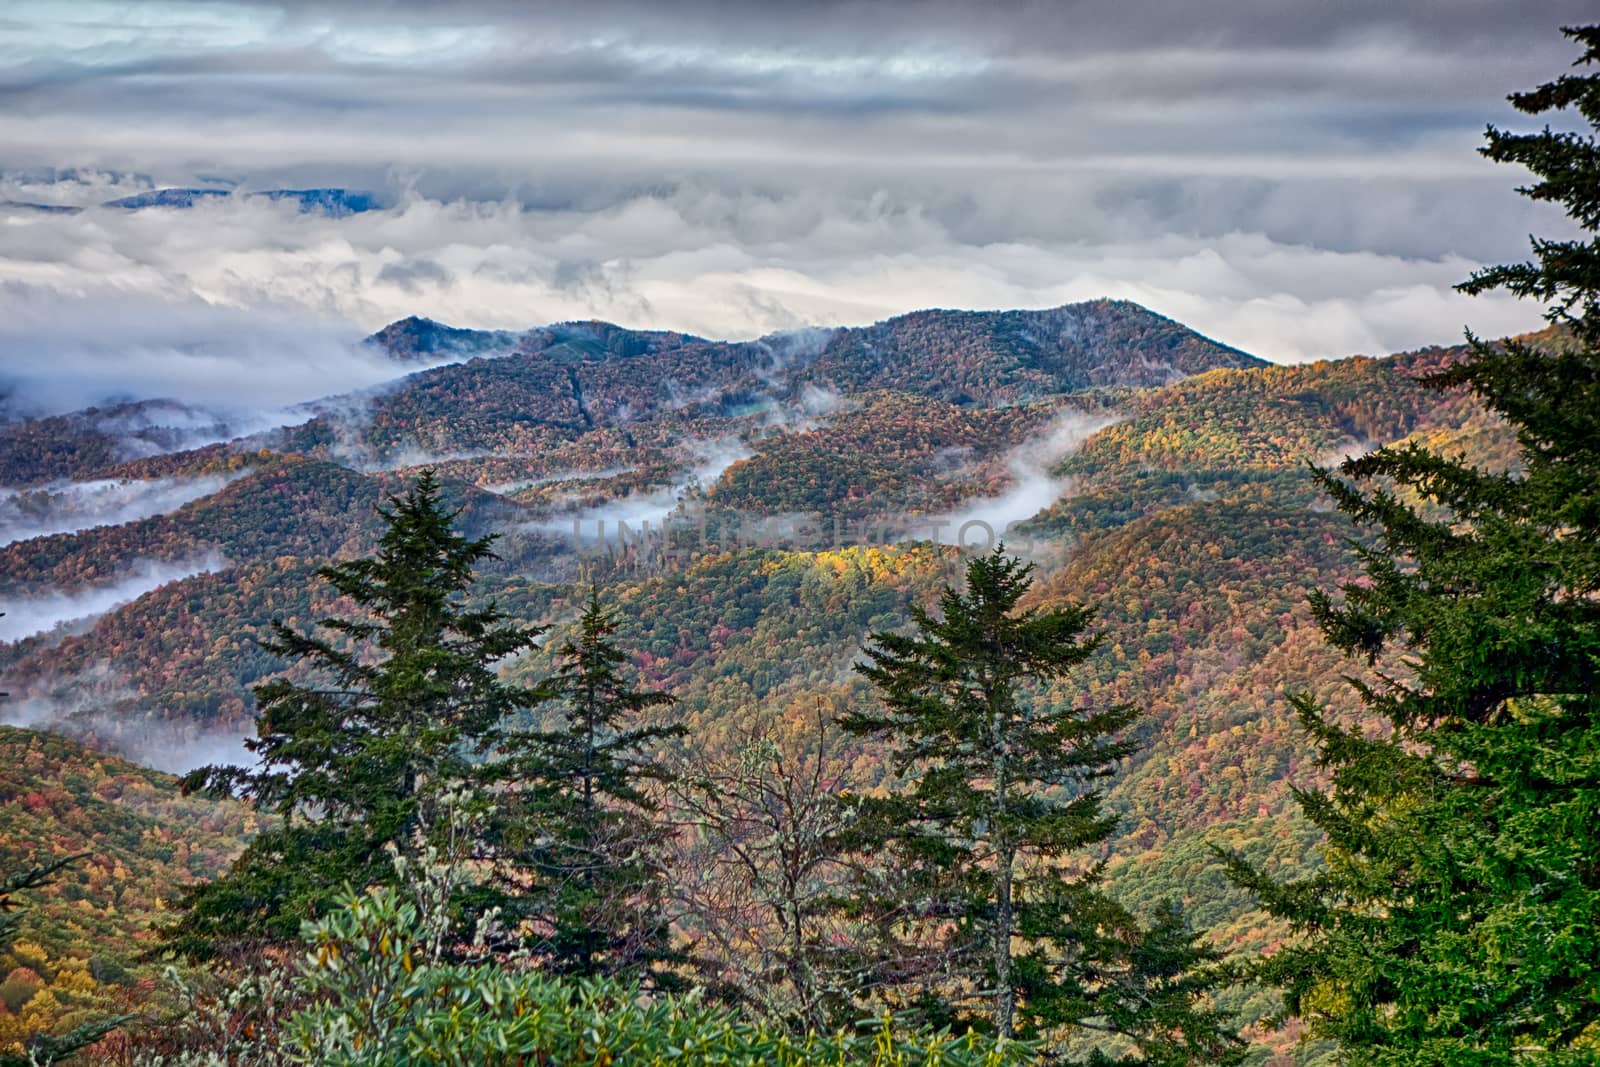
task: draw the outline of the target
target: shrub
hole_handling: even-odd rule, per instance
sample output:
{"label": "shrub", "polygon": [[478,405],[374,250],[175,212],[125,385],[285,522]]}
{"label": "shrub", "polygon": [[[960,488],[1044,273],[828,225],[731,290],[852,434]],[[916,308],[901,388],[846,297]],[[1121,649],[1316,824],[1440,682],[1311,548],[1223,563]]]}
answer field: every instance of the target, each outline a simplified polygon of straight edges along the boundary
{"label": "shrub", "polygon": [[559,980],[502,963],[451,964],[430,960],[415,933],[421,925],[415,906],[387,888],[345,896],[336,912],[305,930],[310,947],[298,982],[315,1003],[288,1021],[288,1042],[309,1062],[329,1067],[400,1067],[423,1064],[493,1067],[549,1063],[619,1067],[626,1065],[695,1064],[807,1067],[821,1064],[899,1067],[940,1064],[949,1067],[993,1067],[1034,1062],[1034,1051],[1025,1043],[944,1032],[911,1031],[893,1016],[874,1021],[857,1032],[795,1037],[708,1004],[696,996],[648,995],[631,986],[603,979]]}

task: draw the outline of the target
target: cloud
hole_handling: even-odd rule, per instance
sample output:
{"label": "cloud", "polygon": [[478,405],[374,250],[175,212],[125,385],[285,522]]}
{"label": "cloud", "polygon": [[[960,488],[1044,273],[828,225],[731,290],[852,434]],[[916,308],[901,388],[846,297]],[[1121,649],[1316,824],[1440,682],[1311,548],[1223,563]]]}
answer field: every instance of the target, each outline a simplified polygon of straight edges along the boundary
{"label": "cloud", "polygon": [[481,487],[488,492],[505,495],[513,494],[537,487],[565,481],[601,481],[631,472],[637,468],[630,466],[617,466],[596,470],[567,470],[539,477],[489,485]]}
{"label": "cloud", "polygon": [[99,526],[115,525],[166,513],[218,491],[244,472],[231,477],[163,478],[148,480],[106,480],[56,484],[33,489],[0,489],[0,545],[51,534],[76,532]]}
{"label": "cloud", "polygon": [[753,455],[738,439],[728,439],[687,441],[681,446],[691,462],[674,485],[654,490],[639,492],[593,507],[583,507],[563,514],[521,525],[520,529],[562,539],[573,549],[600,546],[621,547],[624,538],[659,537],[666,519],[680,512],[686,495],[694,490],[709,490],[732,464]]}
{"label": "cloud", "polygon": [[[394,378],[399,367],[353,341],[367,331],[414,312],[464,326],[517,329],[554,321],[594,318],[745,340],[801,327],[862,324],[919,307],[1041,307],[1109,295],[1136,300],[1219,339],[1276,360],[1390,351],[1455,340],[1466,322],[1488,335],[1537,326],[1537,309],[1502,297],[1467,299],[1450,289],[1480,264],[1457,254],[1426,258],[1280,242],[1258,231],[1071,239],[1066,231],[1023,238],[1021,220],[1003,216],[1004,185],[973,207],[995,215],[988,228],[1015,239],[978,242],[977,222],[940,221],[932,208],[902,196],[821,189],[735,194],[708,184],[643,195],[600,211],[537,211],[513,203],[447,202],[415,197],[391,209],[343,219],[297,214],[279,205],[225,199],[151,222],[141,211],[30,216],[0,252],[0,350],[11,387],[49,411],[121,396],[174,396],[205,404],[287,404]],[[416,259],[439,263],[443,271],[385,277],[387,267]],[[582,261],[584,282],[572,282],[572,263]]]}
{"label": "cloud", "polygon": [[35,693],[17,694],[0,706],[0,723],[60,733],[100,750],[173,774],[183,774],[198,767],[220,763],[253,764],[254,758],[242,744],[253,732],[211,729],[197,723],[158,719],[121,673],[102,661],[80,672],[35,683]]}
{"label": "cloud", "polygon": [[[192,293],[173,293],[171,279],[158,279],[151,264],[128,264],[123,274],[106,258],[87,263],[57,262],[53,270],[72,281],[59,287],[0,281],[0,386],[12,407],[34,414],[50,414],[123,399],[170,398],[225,413],[275,408],[397,377],[403,370],[382,354],[355,344],[362,332],[350,325],[330,322],[304,310],[226,308],[207,304]],[[16,265],[17,245],[0,254],[0,272]],[[95,256],[87,247],[73,251],[59,245],[61,254]]]}
{"label": "cloud", "polygon": [[1067,480],[1050,477],[1049,470],[1077,449],[1095,433],[1119,421],[1117,417],[1087,414],[1068,410],[1057,415],[1046,430],[1018,446],[1006,458],[1012,478],[1011,487],[996,496],[969,500],[952,512],[915,521],[909,531],[912,537],[932,539],[939,543],[985,549],[1004,539],[1010,544],[1019,539],[1006,536],[1011,526],[1029,519],[1052,504],[1071,488]]}
{"label": "cloud", "polygon": [[[0,209],[0,317],[27,324],[0,334],[0,356],[23,387],[60,406],[99,390],[269,393],[286,403],[372,384],[385,371],[350,355],[355,336],[413,312],[460,325],[511,328],[590,317],[743,340],[799,327],[857,324],[920,307],[1035,307],[1105,295],[1134,298],[1228,342],[1282,361],[1394,349],[1538,325],[1533,306],[1457,296],[1450,287],[1480,265],[1524,256],[1527,233],[1562,233],[1561,214],[1513,194],[1517,176],[1476,156],[1485,120],[1517,125],[1502,96],[1559,73],[1574,55],[1555,27],[1587,15],[1578,1],[1286,4],[1247,0],[1193,6],[1148,0],[1091,10],[1074,3],[839,2],[750,7],[722,1],[527,5],[486,0],[447,5],[150,0],[133,20],[121,4],[14,3],[0,19],[0,137],[8,147],[0,199],[87,207],[76,216]],[[372,188],[391,208],[336,220],[258,198],[218,198],[186,211],[97,209],[104,200],[163,185]]]}
{"label": "cloud", "polygon": [[218,556],[212,555],[201,559],[175,563],[139,560],[108,584],[72,591],[12,592],[0,604],[0,642],[12,642],[67,626],[80,626],[170,582],[222,569],[227,564]]}

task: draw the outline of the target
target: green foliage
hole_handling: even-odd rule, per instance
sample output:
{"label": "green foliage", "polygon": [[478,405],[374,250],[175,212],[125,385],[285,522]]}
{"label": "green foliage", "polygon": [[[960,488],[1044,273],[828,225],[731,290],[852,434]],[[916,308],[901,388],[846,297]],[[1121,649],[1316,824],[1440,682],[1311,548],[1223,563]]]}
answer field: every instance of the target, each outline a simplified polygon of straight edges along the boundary
{"label": "green foliage", "polygon": [[867,1025],[864,1034],[809,1035],[801,1038],[743,1020],[694,996],[651,995],[608,979],[564,979],[490,964],[431,963],[413,935],[419,920],[417,909],[387,888],[343,897],[339,908],[305,931],[310,946],[303,967],[302,989],[317,1002],[290,1019],[287,1030],[305,1062],[331,1067],[397,1067],[423,1064],[468,1067],[519,1067],[524,1064],[711,1064],[790,1067],[845,1063],[874,1067],[997,1067],[1034,1062],[1025,1044],[911,1029],[890,1017]]}
{"label": "green foliage", "polygon": [[508,732],[498,743],[499,759],[487,769],[492,780],[503,783],[497,802],[496,850],[509,878],[503,903],[509,913],[531,925],[530,940],[553,973],[576,975],[635,975],[669,957],[669,932],[662,905],[661,854],[666,833],[653,817],[657,807],[646,787],[667,777],[656,753],[665,741],[683,735],[683,726],[640,721],[645,712],[672,704],[672,696],[633,689],[619,672],[627,658],[614,639],[617,621],[593,589],[572,637],[559,649],[557,673],[536,691],[541,699],[554,701],[560,721],[556,728]]}
{"label": "green foliage", "polygon": [[[1304,936],[1261,968],[1286,989],[1289,1010],[1309,1020],[1314,1033],[1336,1039],[1346,1062],[1368,1064],[1590,1064],[1600,1056],[1600,827],[1596,798],[1600,796],[1600,245],[1593,241],[1535,242],[1536,262],[1486,270],[1462,287],[1472,293],[1500,287],[1542,300],[1565,333],[1549,345],[1526,340],[1474,345],[1470,357],[1430,377],[1430,385],[1470,392],[1514,430],[1522,454],[1516,471],[1486,471],[1413,444],[1378,451],[1316,477],[1341,510],[1377,531],[1377,543],[1360,551],[1367,578],[1313,604],[1331,645],[1381,669],[1355,692],[1380,731],[1347,725],[1306,696],[1297,703],[1332,788],[1299,796],[1306,816],[1327,834],[1326,873],[1281,885],[1236,859],[1233,875]],[[1561,203],[1585,232],[1600,230],[1600,156],[1593,136],[1550,132],[1519,137],[1490,128],[1487,156],[1528,166],[1540,180],[1524,192]],[[1600,129],[1600,74],[1569,75],[1511,101],[1529,114],[1573,106]],[[1600,63],[1600,26],[1566,31],[1586,47],[1580,65]]]}
{"label": "green foliage", "polygon": [[1134,719],[1131,707],[1096,710],[1038,701],[1035,687],[1060,678],[1094,653],[1099,639],[1083,636],[1092,612],[1077,606],[1017,612],[1033,568],[998,551],[968,563],[965,593],[946,587],[939,619],[914,608],[915,634],[877,633],[860,669],[882,694],[883,713],[851,712],[840,721],[847,730],[887,741],[894,771],[905,783],[886,796],[860,798],[863,839],[886,850],[883,869],[850,907],[878,920],[880,942],[869,949],[883,958],[878,979],[892,989],[910,985],[919,999],[964,1026],[980,1025],[1003,1035],[1070,1037],[1074,1028],[1095,1027],[1137,1042],[1140,1054],[1126,1063],[1227,1062],[1238,1050],[1222,1019],[1199,1004],[1211,981],[1202,971],[1216,956],[1199,944],[1174,907],[1163,907],[1153,927],[1141,932],[1130,914],[1099,890],[1100,865],[1073,872],[1070,860],[1110,836],[1116,824],[1091,782],[1109,775],[1134,745],[1113,738]]}
{"label": "green foliage", "polygon": [[228,876],[186,893],[183,919],[162,931],[169,945],[190,956],[204,956],[231,942],[291,939],[341,882],[382,882],[386,877],[385,845],[411,851],[428,835],[430,808],[442,790],[475,774],[472,753],[486,751],[506,717],[539,701],[538,692],[507,687],[496,677],[496,663],[531,647],[539,630],[507,625],[495,605],[467,610],[459,602],[472,583],[474,565],[491,555],[489,538],[469,539],[455,532],[431,473],[424,473],[412,490],[381,513],[387,527],[375,556],[321,569],[321,577],[366,616],[322,620],[330,638],[307,636],[278,623],[269,651],[316,668],[324,677],[316,686],[276,678],[255,688],[260,710],[258,736],[245,744],[258,758],[258,768],[207,767],[185,777],[185,788],[243,798],[282,819],[251,842]]}

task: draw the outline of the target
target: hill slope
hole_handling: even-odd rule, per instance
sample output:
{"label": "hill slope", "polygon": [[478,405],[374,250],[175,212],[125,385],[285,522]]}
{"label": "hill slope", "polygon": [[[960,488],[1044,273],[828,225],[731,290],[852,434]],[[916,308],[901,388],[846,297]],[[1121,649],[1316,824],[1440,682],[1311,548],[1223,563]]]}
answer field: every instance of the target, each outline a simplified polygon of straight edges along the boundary
{"label": "hill slope", "polygon": [[0,872],[81,854],[85,857],[60,873],[52,884],[32,894],[35,905],[23,913],[20,937],[0,954],[0,1049],[41,1028],[63,1029],[86,1017],[104,1017],[111,1005],[138,1001],[132,985],[147,968],[136,967],[133,959],[148,943],[148,926],[185,884],[215,876],[229,865],[257,824],[242,806],[181,797],[173,778],[85,748],[57,736],[0,726]]}
{"label": "hill slope", "polygon": [[[14,440],[42,442],[16,469],[141,479],[227,473],[227,486],[159,516],[0,547],[0,593],[13,598],[99,589],[144,559],[176,564],[214,550],[218,566],[151,589],[67,629],[0,647],[0,668],[20,703],[99,743],[133,752],[153,722],[182,736],[240,730],[251,718],[247,687],[281,668],[254,645],[274,617],[301,628],[336,606],[313,578],[319,563],[366,552],[377,526],[371,508],[423,463],[440,468],[474,532],[499,532],[501,557],[479,586],[518,619],[554,624],[556,646],[591,578],[623,613],[622,637],[646,682],[674,693],[697,746],[721,746],[760,717],[794,722],[871,698],[850,667],[869,631],[898,626],[960,569],[954,548],[895,542],[874,520],[969,514],[1000,499],[1024,519],[1011,544],[1041,562],[1036,602],[1097,602],[1105,648],[1055,700],[1137,704],[1142,747],[1110,785],[1123,827],[1107,853],[1117,890],[1140,903],[1178,895],[1229,945],[1261,945],[1275,936],[1219,878],[1204,844],[1224,840],[1285,871],[1311,858],[1311,835],[1293,818],[1289,787],[1310,775],[1284,693],[1337,691],[1346,665],[1323,649],[1305,598],[1354,574],[1346,538],[1357,533],[1318,502],[1303,467],[1377,444],[1422,438],[1503,466],[1510,454],[1505,435],[1464,397],[1424,390],[1412,378],[1460,355],[1452,349],[1288,367],[1269,366],[1132,305],[1099,302],[1040,312],[920,312],[858,330],[816,331],[735,344],[593,323],[563,324],[502,338],[406,319],[374,337],[401,359],[492,351],[406,376],[360,405],[331,403],[307,423],[230,445],[126,460],[94,418],[7,427]],[[563,533],[576,524],[659,522],[669,515],[689,527],[670,556],[648,546],[595,555]],[[884,773],[869,748],[854,749],[853,773],[869,785]],[[776,524],[770,545],[728,531],[756,518]],[[1059,430],[1068,423],[1089,435],[1063,456]],[[533,677],[549,666],[537,655],[512,670]],[[807,520],[822,536],[802,544],[794,532]]]}

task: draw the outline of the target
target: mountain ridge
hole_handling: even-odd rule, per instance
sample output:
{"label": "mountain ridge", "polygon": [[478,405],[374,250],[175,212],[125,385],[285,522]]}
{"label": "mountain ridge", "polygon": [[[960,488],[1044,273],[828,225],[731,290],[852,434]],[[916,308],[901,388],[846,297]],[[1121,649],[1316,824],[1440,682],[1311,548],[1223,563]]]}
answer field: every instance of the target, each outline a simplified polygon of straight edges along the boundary
{"label": "mountain ridge", "polygon": [[[1303,466],[1382,443],[1449,440],[1495,463],[1506,446],[1467,396],[1428,390],[1413,379],[1460,356],[1459,348],[1281,367],[1219,344],[1131,303],[1100,301],[1037,312],[918,311],[863,328],[786,332],[739,343],[583,321],[494,334],[409,317],[384,328],[396,354],[396,380],[373,394],[330,399],[303,424],[191,451],[122,459],[105,415],[0,426],[0,440],[25,442],[61,476],[184,479],[225,475],[226,486],[158,515],[0,546],[0,608],[23,618],[41,595],[111,599],[127,575],[188,564],[191,574],[129,595],[76,625],[0,644],[0,668],[19,706],[98,746],[130,750],[153,730],[236,739],[251,723],[250,687],[285,668],[256,645],[276,618],[301,631],[338,606],[315,577],[319,565],[371,552],[378,527],[371,508],[430,465],[474,532],[501,535],[475,592],[522,622],[552,625],[555,648],[592,581],[621,615],[620,637],[643,684],[672,692],[698,743],[716,751],[758,722],[802,723],[821,706],[841,711],[871,697],[851,667],[868,632],[899,627],[960,571],[960,552],[917,531],[1000,500],[1019,520],[1012,543],[1041,566],[1032,605],[1092,601],[1105,641],[1072,683],[1043,698],[1138,705],[1143,747],[1111,783],[1110,804],[1124,822],[1106,854],[1114,888],[1136,902],[1187,894],[1226,947],[1261,945],[1276,936],[1222,880],[1203,845],[1224,842],[1286,873],[1307,869],[1314,840],[1294,815],[1288,785],[1308,775],[1284,692],[1308,688],[1331,693],[1351,667],[1324,648],[1306,597],[1355,576],[1350,524],[1320,503]],[[585,546],[575,530],[660,528],[669,515],[687,526],[676,544]],[[849,751],[852,776],[870,787],[885,771],[866,748]],[[550,668],[547,649],[507,668],[514,680],[535,679]],[[772,544],[742,535],[745,520],[771,523]],[[463,360],[406,372],[406,361],[464,355]],[[1064,456],[1050,444],[1062,427],[1080,427]]]}

